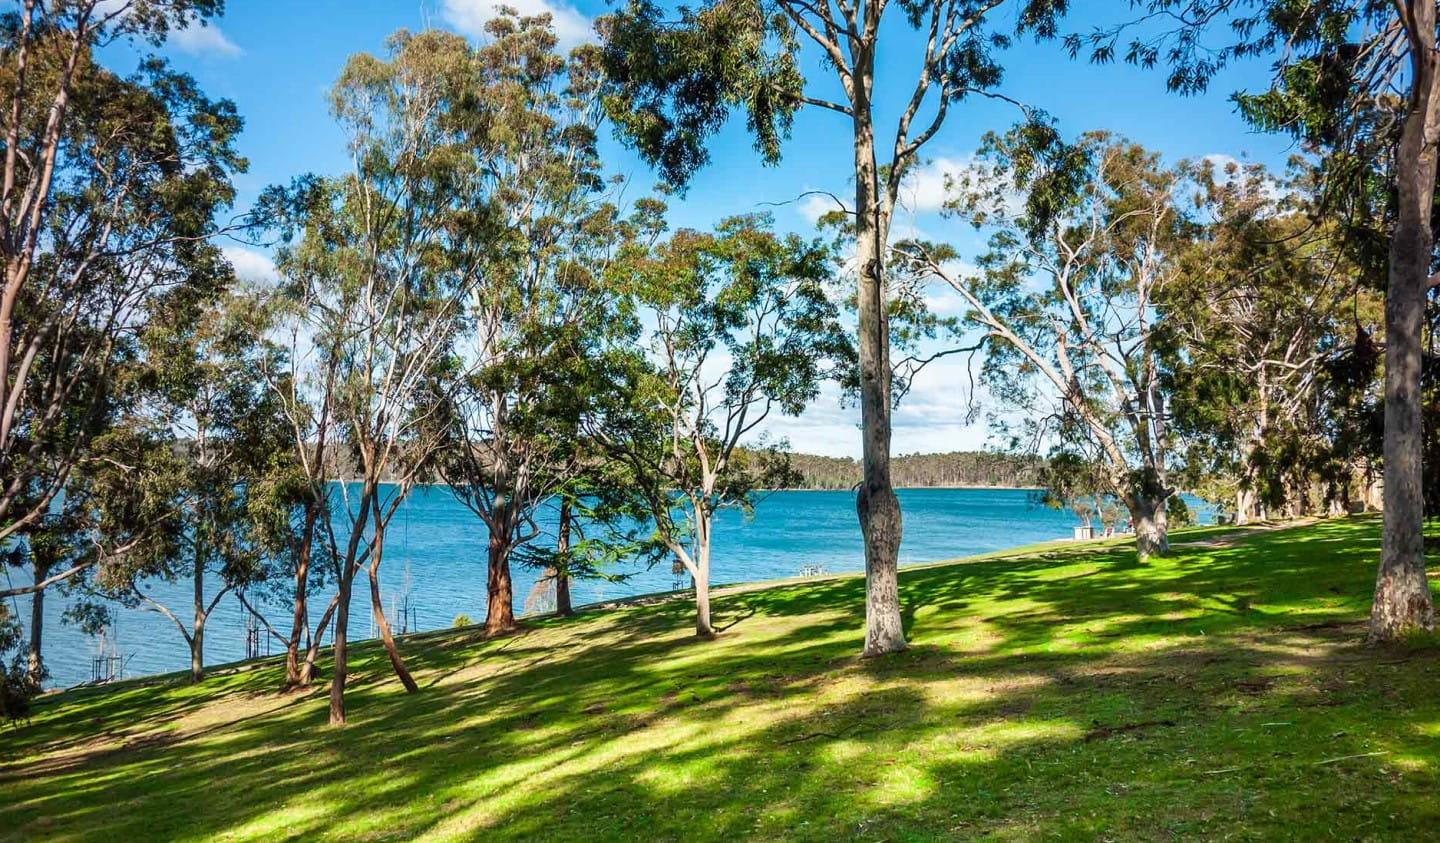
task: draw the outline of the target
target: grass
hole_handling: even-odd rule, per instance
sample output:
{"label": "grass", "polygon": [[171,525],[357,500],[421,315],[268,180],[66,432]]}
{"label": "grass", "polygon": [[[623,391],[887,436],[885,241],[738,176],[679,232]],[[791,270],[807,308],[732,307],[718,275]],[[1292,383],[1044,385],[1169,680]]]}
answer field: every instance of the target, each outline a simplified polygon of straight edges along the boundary
{"label": "grass", "polygon": [[1354,518],[1271,532],[1193,532],[1171,557],[1142,566],[1121,546],[1059,547],[906,571],[901,587],[911,651],[883,660],[859,661],[863,582],[852,577],[730,593],[718,601],[719,639],[694,640],[688,605],[671,602],[535,623],[518,636],[484,641],[472,629],[431,633],[404,642],[422,692],[405,696],[376,647],[360,647],[347,728],[326,728],[324,691],[279,695],[274,665],[213,676],[197,686],[173,680],[54,695],[39,704],[32,726],[0,732],[0,838],[36,840],[376,840],[504,838],[694,840],[1190,839],[1424,839],[1440,825],[1440,650],[1425,641],[1386,651],[1361,646],[1378,545],[1378,521]]}

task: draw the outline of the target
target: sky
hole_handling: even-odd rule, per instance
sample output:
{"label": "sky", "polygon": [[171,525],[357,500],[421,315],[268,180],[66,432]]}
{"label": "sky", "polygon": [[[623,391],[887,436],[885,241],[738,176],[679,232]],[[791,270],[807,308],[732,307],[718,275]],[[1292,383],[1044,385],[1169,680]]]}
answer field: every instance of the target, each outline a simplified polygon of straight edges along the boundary
{"label": "sky", "polygon": [[[192,74],[210,97],[233,99],[246,124],[238,145],[251,168],[237,179],[242,213],[265,186],[286,183],[301,173],[342,173],[347,166],[343,137],[328,112],[327,92],[349,56],[362,52],[383,53],[385,37],[399,29],[447,28],[480,39],[484,22],[494,14],[492,0],[230,0],[223,18],[176,34],[159,51],[178,68]],[[1296,151],[1286,138],[1252,132],[1239,117],[1228,97],[1236,90],[1262,88],[1269,78],[1265,66],[1235,67],[1218,77],[1205,96],[1184,98],[1165,92],[1162,72],[1072,60],[1054,43],[1018,43],[1003,55],[1004,95],[1050,113],[1067,136],[1103,127],[1161,153],[1168,160],[1218,156],[1279,166]],[[829,202],[807,191],[851,192],[852,154],[846,117],[813,108],[799,113],[779,166],[763,166],[738,118],[711,141],[711,164],[695,178],[684,198],[671,201],[673,227],[707,227],[729,215],[768,211],[779,229],[808,233]],[[906,189],[908,210],[895,225],[954,243],[964,257],[978,255],[981,243],[974,233],[938,214],[946,171],[965,166],[986,131],[1006,129],[1020,116],[1014,105],[977,99],[952,108],[944,129],[923,151],[925,162]],[[967,423],[969,356],[957,355],[935,362],[918,376],[894,417],[893,452],[898,454],[980,449],[991,440],[984,413],[1002,409],[982,404],[980,417]],[[858,409],[843,404],[836,390],[829,388],[798,418],[775,418],[766,425],[769,436],[786,439],[797,452],[859,457]],[[878,126],[889,126],[909,95],[922,43],[899,23],[878,57]],[[562,43],[569,46],[591,37],[591,20],[606,11],[605,0],[508,0],[525,14],[551,12]],[[1076,0],[1062,31],[1088,32],[1095,25],[1124,19],[1125,0]],[[656,181],[651,171],[617,141],[608,137],[603,150],[609,168],[645,191]],[[241,277],[262,279],[274,271],[264,248],[232,243],[225,248]],[[831,75],[812,55],[803,67],[814,93],[834,96]],[[135,60],[133,48],[115,48],[104,59],[118,70]],[[939,291],[930,301],[936,309],[956,308],[956,302]],[[1013,27],[1013,14],[1002,9],[996,23]]]}

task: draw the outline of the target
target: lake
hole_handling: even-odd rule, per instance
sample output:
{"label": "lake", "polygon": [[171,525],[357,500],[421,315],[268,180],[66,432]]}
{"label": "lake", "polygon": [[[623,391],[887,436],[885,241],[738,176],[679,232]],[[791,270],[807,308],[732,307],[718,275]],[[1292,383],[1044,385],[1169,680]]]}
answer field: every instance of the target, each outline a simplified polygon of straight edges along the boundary
{"label": "lake", "polygon": [[[397,514],[388,534],[380,578],[388,617],[398,629],[399,617],[389,609],[409,596],[411,631],[448,627],[460,613],[479,623],[484,617],[486,538],[484,525],[443,487],[420,487]],[[769,494],[749,519],[736,510],[720,513],[715,530],[711,580],[720,585],[795,576],[811,565],[832,573],[862,571],[865,560],[851,491],[786,491]],[[1007,489],[907,489],[898,491],[905,517],[901,564],[940,561],[1069,536],[1077,521],[1071,513],[1035,505],[1028,491]],[[155,611],[121,608],[107,646],[122,655],[126,677],[188,669],[188,650],[174,623]],[[53,589],[47,597],[44,657],[52,675],[49,685],[66,686],[88,681],[99,642],[60,622],[69,600]],[[229,595],[216,608],[206,629],[205,663],[216,665],[245,658],[246,616],[239,602]],[[575,605],[673,589],[675,578],[667,561],[620,582],[576,581],[571,588]],[[357,578],[351,621],[351,640],[374,635],[364,574]],[[148,584],[149,592],[185,618],[192,587],[188,582]],[[515,567],[516,613],[521,613],[539,573]],[[289,633],[288,612],[283,606],[263,607],[277,629]],[[11,608],[25,622],[30,616],[29,598],[18,598]],[[1211,512],[1194,498],[1186,498],[1202,523],[1209,523]],[[262,642],[262,651],[280,652],[276,642]],[[316,618],[329,598],[327,593],[311,612]]]}

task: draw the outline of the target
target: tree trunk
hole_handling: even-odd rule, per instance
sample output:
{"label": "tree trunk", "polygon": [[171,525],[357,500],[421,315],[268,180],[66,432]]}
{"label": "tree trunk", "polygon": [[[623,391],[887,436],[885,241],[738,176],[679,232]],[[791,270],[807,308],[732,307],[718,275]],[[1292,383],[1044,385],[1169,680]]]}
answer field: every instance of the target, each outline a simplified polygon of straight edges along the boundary
{"label": "tree trunk", "polygon": [[708,571],[703,571],[694,577],[696,608],[696,635],[700,637],[714,637],[716,633],[712,622]]}
{"label": "tree trunk", "polygon": [[[516,626],[513,605],[513,585],[509,561],[508,535],[500,535],[498,531],[492,529],[488,547],[487,596],[487,611],[484,629],[487,635],[503,634],[514,630]],[[496,519],[500,524],[508,523],[508,519]]]}
{"label": "tree trunk", "polygon": [[332,726],[346,723],[346,713],[344,695],[347,677],[347,643],[349,608],[353,578],[353,566],[347,559],[339,586],[339,597],[336,608],[335,620],[333,670],[329,699],[329,721]]}
{"label": "tree trunk", "polygon": [[299,673],[301,686],[307,685],[315,679],[317,672],[315,665],[322,645],[324,635],[336,611],[339,602],[337,597],[328,607],[317,625],[314,638],[308,643],[306,656]]}
{"label": "tree trunk", "polygon": [[1412,25],[1412,90],[1397,159],[1398,218],[1392,239],[1385,311],[1386,324],[1384,438],[1384,494],[1382,547],[1369,631],[1370,643],[1394,642],[1414,630],[1432,630],[1435,625],[1435,615],[1424,564],[1421,371],[1425,300],[1433,248],[1431,217],[1436,175],[1435,132],[1440,129],[1440,91],[1436,91],[1435,4],[1427,0],[1410,0],[1406,4]]}
{"label": "tree trunk", "polygon": [[712,622],[709,586],[710,578],[711,514],[698,510],[695,514],[696,522],[696,547],[695,570],[692,577],[694,583],[696,608],[696,635],[700,637],[714,637],[716,633]]}
{"label": "tree trunk", "polygon": [[191,682],[198,682],[203,679],[204,669],[203,664],[204,630],[206,615],[204,599],[204,582],[205,556],[203,551],[197,547],[194,561],[193,586],[194,615],[190,645],[191,667]]}
{"label": "tree trunk", "polygon": [[891,427],[891,372],[886,308],[884,260],[888,224],[881,203],[870,111],[870,86],[873,82],[872,56],[856,64],[860,71],[854,83],[854,149],[856,173],[856,240],[860,391],[863,479],[857,495],[857,508],[865,549],[866,571],[866,629],[862,657],[874,657],[906,649],[898,591],[898,553],[902,531],[902,515],[892,484],[890,465]]}
{"label": "tree trunk", "polygon": [[1137,554],[1142,562],[1153,556],[1166,556],[1170,551],[1168,540],[1168,519],[1165,500],[1136,497],[1127,502],[1135,530]]}
{"label": "tree trunk", "polygon": [[[38,686],[46,677],[42,653],[42,646],[44,615],[44,600],[46,589],[37,589],[31,596],[31,614],[27,658],[27,669],[30,679]],[[37,564],[34,568],[34,583],[43,582],[49,572],[48,566]]]}
{"label": "tree trunk", "polygon": [[1256,493],[1254,489],[1241,487],[1236,493],[1236,507],[1234,524],[1243,525],[1251,523],[1255,518]]}
{"label": "tree trunk", "polygon": [[408,693],[416,693],[420,689],[408,670],[399,652],[383,610],[378,579],[379,556],[373,553],[369,571],[369,578],[372,609],[384,645],[395,673]]}
{"label": "tree trunk", "polygon": [[204,621],[197,619],[196,625],[193,631],[191,639],[191,662],[190,669],[192,682],[200,682],[204,676],[203,655]]}
{"label": "tree trunk", "polygon": [[401,681],[407,692],[416,693],[419,689],[399,652],[383,609],[378,577],[378,568],[383,560],[383,556],[386,522],[382,517],[380,501],[377,497],[372,498],[372,507],[374,530],[369,561],[368,572],[373,616],[379,628],[383,645],[387,652],[394,672]]}
{"label": "tree trunk", "polygon": [[559,563],[555,577],[555,585],[556,615],[564,617],[574,615],[571,601],[568,560],[572,515],[571,502],[567,499],[562,501],[559,516],[556,551]]}
{"label": "tree trunk", "polygon": [[299,654],[302,632],[308,628],[308,571],[313,550],[314,534],[320,505],[312,501],[307,507],[299,551],[294,586],[294,610],[292,616],[292,628],[286,651],[285,686],[305,685],[310,681],[309,670],[302,671]]}

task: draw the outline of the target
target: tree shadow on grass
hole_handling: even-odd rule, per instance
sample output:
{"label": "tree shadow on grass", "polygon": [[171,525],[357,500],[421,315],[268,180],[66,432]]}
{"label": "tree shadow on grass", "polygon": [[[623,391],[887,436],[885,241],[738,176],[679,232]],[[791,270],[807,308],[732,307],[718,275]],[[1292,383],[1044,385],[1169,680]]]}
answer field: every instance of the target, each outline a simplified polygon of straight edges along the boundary
{"label": "tree shadow on grass", "polygon": [[[739,621],[713,642],[690,636],[690,606],[683,601],[534,626],[513,638],[481,641],[462,631],[404,643],[424,692],[400,694],[378,647],[357,647],[349,727],[326,729],[324,699],[297,696],[261,717],[242,717],[243,705],[263,703],[261,674],[201,685],[234,710],[216,713],[190,688],[153,687],[93,697],[42,705],[36,732],[0,738],[0,752],[71,754],[68,764],[20,763],[0,773],[0,835],[81,840],[199,838],[286,840],[368,837],[638,839],[935,839],[989,835],[1017,837],[1306,836],[1370,821],[1367,834],[1401,833],[1437,819],[1432,794],[1440,761],[1435,653],[1423,650],[1394,665],[1353,644],[1373,570],[1373,524],[1340,521],[1293,534],[1262,534],[1227,548],[1189,548],[1142,570],[1124,570],[1125,550],[1034,560],[999,560],[904,572],[901,580],[913,649],[888,659],[860,661],[863,581],[836,580],[721,597],[716,618]],[[89,755],[72,751],[98,716],[107,727],[158,712],[172,738]]]}

